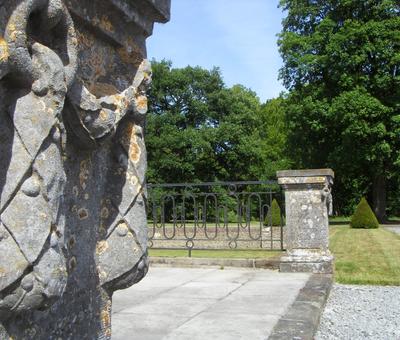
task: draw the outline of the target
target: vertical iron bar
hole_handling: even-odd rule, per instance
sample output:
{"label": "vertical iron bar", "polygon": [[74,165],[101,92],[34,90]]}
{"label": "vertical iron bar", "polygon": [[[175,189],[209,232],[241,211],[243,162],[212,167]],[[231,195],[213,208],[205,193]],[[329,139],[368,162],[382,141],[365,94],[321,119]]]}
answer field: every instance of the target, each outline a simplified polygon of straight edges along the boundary
{"label": "vertical iron bar", "polygon": [[281,250],[284,250],[283,241],[283,228],[284,218],[284,214],[283,212],[286,207],[286,204],[284,196],[283,190],[284,189],[280,188],[281,206],[280,210],[281,212],[280,234],[280,238]]}
{"label": "vertical iron bar", "polygon": [[273,247],[273,232],[274,230],[272,218],[272,199],[273,201],[272,195],[272,191],[273,190],[269,189],[269,218],[268,220],[270,224],[270,248],[272,251]]}

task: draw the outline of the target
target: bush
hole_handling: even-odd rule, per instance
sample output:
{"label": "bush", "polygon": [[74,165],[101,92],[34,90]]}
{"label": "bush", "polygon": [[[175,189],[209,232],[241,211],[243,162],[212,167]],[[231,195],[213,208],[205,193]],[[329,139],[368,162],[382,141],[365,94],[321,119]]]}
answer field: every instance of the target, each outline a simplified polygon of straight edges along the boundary
{"label": "bush", "polygon": [[280,226],[283,224],[281,218],[281,210],[279,205],[276,199],[273,199],[273,200],[267,214],[265,218],[265,225]]}
{"label": "bush", "polygon": [[350,226],[353,228],[367,228],[365,229],[377,228],[379,227],[379,223],[376,217],[368,203],[364,197],[363,197],[360,202],[357,206],[353,216],[352,217],[350,222]]}

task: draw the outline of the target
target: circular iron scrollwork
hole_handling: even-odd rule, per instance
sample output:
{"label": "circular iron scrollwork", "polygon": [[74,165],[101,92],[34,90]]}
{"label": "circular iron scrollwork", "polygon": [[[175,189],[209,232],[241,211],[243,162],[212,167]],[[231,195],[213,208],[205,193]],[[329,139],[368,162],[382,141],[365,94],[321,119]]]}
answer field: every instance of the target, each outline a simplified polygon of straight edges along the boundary
{"label": "circular iron scrollwork", "polygon": [[186,243],[186,247],[189,249],[193,249],[194,248],[194,244],[193,240],[188,240]]}

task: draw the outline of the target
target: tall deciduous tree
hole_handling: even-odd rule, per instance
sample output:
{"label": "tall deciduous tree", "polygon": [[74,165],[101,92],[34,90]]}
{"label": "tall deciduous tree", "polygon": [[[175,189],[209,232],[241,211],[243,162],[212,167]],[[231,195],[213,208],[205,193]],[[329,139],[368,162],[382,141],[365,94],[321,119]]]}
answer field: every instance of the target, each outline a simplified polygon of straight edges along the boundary
{"label": "tall deciduous tree", "polygon": [[338,174],[337,191],[344,212],[348,212],[352,203],[349,198],[355,199],[369,192],[373,200],[374,211],[380,221],[386,220],[386,195],[387,181],[399,171],[400,155],[400,5],[398,0],[281,0],[280,5],[287,13],[279,41],[280,51],[285,63],[280,75],[289,92],[286,106],[290,149],[298,164],[308,167],[332,166]]}
{"label": "tall deciduous tree", "polygon": [[276,171],[286,166],[284,155],[285,135],[283,130],[284,118],[280,100],[274,100],[262,105],[254,92],[239,85],[228,88],[224,85],[219,69],[206,70],[199,67],[173,68],[169,61],[157,62],[153,61],[153,84],[149,96],[149,111],[146,132],[149,162],[148,178],[149,182],[189,182],[221,180],[225,181],[266,179],[274,177]]}

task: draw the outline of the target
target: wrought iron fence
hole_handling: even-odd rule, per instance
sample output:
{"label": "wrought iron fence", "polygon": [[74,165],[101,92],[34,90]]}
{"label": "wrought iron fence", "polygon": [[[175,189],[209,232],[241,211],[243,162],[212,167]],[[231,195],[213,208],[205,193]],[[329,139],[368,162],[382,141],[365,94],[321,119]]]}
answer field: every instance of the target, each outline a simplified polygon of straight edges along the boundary
{"label": "wrought iron fence", "polygon": [[249,181],[247,182],[220,182],[198,183],[164,184],[148,184],[148,228],[149,248],[158,249],[187,249],[190,257],[193,249],[259,249],[284,250],[284,217],[281,212],[279,224],[273,221],[271,206],[272,200],[276,198],[283,212],[283,196],[278,185],[275,181]]}

